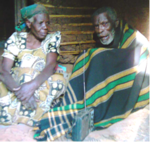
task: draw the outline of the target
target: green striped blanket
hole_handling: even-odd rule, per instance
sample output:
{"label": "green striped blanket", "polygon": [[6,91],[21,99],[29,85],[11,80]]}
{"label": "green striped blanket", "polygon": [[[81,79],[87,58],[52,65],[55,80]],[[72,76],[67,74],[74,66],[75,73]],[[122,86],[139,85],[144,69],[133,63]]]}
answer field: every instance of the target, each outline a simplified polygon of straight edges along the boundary
{"label": "green striped blanket", "polygon": [[72,125],[72,121],[74,117],[78,112],[84,108],[84,83],[85,85],[86,103],[87,107],[94,107],[94,123],[95,129],[101,129],[106,128],[115,123],[126,118],[133,112],[146,106],[149,102],[149,74],[148,69],[150,68],[148,63],[149,57],[149,44],[147,41],[139,32],[129,28],[127,25],[124,25],[123,32],[124,36],[123,36],[118,48],[113,49],[111,48],[97,48],[89,49],[84,52],[80,54],[74,65],[73,71],[64,97],[61,102],[48,112],[43,117],[36,125],[37,126],[33,129],[36,130],[34,137],[37,141],[53,140],[65,134]]}

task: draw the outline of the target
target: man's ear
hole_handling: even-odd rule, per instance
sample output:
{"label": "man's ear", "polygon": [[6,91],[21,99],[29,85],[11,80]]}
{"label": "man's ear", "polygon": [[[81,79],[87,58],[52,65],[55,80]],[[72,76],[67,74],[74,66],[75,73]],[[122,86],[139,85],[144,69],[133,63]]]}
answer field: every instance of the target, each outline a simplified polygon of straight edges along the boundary
{"label": "man's ear", "polygon": [[119,24],[119,20],[116,20],[115,23],[115,28],[117,28]]}
{"label": "man's ear", "polygon": [[31,23],[27,18],[25,22],[27,26],[30,30],[31,26]]}

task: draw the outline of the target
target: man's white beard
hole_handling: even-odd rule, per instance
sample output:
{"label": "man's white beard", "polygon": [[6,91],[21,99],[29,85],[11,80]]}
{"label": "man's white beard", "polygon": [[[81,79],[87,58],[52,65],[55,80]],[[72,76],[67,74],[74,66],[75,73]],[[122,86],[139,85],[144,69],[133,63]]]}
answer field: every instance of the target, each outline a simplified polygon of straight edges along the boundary
{"label": "man's white beard", "polygon": [[115,34],[115,30],[113,28],[110,35],[109,33],[109,39],[105,41],[104,42],[101,38],[100,41],[103,45],[109,45],[114,39]]}

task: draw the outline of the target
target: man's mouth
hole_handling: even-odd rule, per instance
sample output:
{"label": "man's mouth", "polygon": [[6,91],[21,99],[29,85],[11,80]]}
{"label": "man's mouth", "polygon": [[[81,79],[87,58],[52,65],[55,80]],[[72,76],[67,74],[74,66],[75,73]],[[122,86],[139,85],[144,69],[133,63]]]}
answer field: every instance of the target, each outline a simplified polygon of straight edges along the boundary
{"label": "man's mouth", "polygon": [[101,36],[100,39],[103,40],[108,40],[109,36],[108,35],[106,36]]}

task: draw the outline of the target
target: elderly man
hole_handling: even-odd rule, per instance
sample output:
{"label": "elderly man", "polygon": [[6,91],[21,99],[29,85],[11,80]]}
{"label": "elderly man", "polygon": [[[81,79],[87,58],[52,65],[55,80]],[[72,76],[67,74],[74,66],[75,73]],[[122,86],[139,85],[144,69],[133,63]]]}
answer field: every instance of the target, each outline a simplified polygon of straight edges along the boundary
{"label": "elderly man", "polygon": [[[115,48],[122,48],[122,43],[126,42],[124,41],[133,34],[134,37],[133,40],[136,36],[136,39],[131,43],[135,43],[135,40],[139,42],[141,42],[145,44],[148,44],[148,42],[147,40],[142,34],[135,30],[129,25],[124,21],[120,20],[118,20],[117,15],[115,10],[109,7],[102,7],[94,12],[92,16],[92,20],[94,27],[95,31],[94,36],[94,40],[96,40],[96,47],[100,47]],[[123,47],[124,48],[128,48],[127,44],[126,46]],[[138,37],[138,41],[137,39]]]}
{"label": "elderly man", "polygon": [[94,125],[95,129],[101,129],[106,128],[115,123],[126,118],[133,112],[146,106],[149,102],[149,77],[148,70],[149,48],[149,44],[145,37],[136,30],[132,28],[126,23],[117,19],[116,13],[113,9],[108,7],[104,7],[97,10],[92,16],[93,24],[95,28],[95,33],[96,47],[98,48],[89,49],[80,54],[74,65],[73,71],[70,79],[68,87],[62,102],[49,111],[49,113],[43,116],[43,118],[37,126],[38,130],[35,135],[35,138],[39,140],[53,140],[58,137],[64,134],[71,128],[74,116],[78,114],[79,110],[84,109],[84,94],[86,97],[86,106],[94,108]]}
{"label": "elderly man", "polygon": [[[97,37],[94,36],[94,37],[96,41],[97,47],[102,47],[100,46],[106,47],[117,48],[119,43],[119,39],[118,37],[118,41],[114,42],[117,44],[113,47],[112,46],[114,41],[114,37],[116,41],[115,35],[120,36],[118,34],[118,33],[115,34],[115,31],[118,26],[119,22],[117,18],[116,12],[112,9],[108,8],[103,7],[105,8],[98,9],[92,16],[92,19],[96,34]],[[106,12],[107,11],[109,12]]]}

